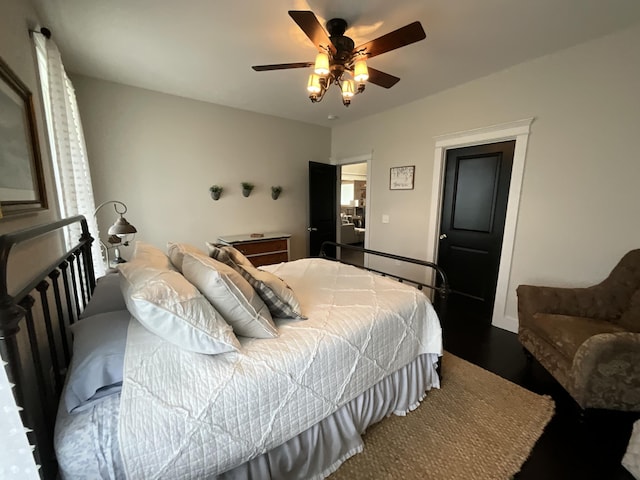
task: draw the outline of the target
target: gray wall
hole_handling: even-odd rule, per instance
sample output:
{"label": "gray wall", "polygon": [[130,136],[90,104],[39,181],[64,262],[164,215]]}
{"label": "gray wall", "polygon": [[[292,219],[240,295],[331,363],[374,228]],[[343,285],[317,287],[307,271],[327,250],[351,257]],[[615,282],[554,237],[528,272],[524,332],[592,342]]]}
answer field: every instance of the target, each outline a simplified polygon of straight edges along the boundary
{"label": "gray wall", "polygon": [[[407,105],[332,130],[332,157],[339,159],[373,151],[368,226],[371,230],[371,248],[427,259],[427,235],[431,207],[435,136],[534,117],[526,160],[504,323],[517,327],[516,287],[523,283],[555,285],[588,285],[602,280],[626,251],[640,247],[640,161],[636,142],[640,131],[640,59],[640,25],[630,29],[516,66],[509,69]],[[416,164],[415,189],[410,191],[388,191],[389,167]],[[390,224],[381,224],[382,213],[390,216]]]}
{"label": "gray wall", "polygon": [[[111,199],[121,200],[129,206],[127,219],[138,228],[137,238],[164,247],[168,241],[181,241],[204,247],[204,241],[214,241],[221,235],[276,231],[292,233],[292,257],[305,257],[307,249],[307,203],[308,161],[328,161],[330,153],[330,129],[206,103],[81,76],[72,76],[82,118],[96,200],[96,204]],[[114,215],[105,208],[98,215],[103,238]],[[214,183],[226,188],[220,200],[212,201],[208,189]],[[249,198],[242,197],[240,184],[243,180],[254,183],[256,187]],[[282,185],[283,192],[278,200],[271,200],[271,185]],[[131,254],[130,250],[123,249],[123,257]]]}

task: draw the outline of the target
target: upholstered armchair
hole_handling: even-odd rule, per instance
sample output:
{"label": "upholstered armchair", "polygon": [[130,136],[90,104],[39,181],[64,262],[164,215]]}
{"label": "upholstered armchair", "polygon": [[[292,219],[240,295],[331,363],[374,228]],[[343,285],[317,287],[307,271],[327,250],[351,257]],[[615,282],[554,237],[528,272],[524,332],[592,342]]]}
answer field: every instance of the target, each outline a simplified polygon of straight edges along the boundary
{"label": "upholstered armchair", "polygon": [[518,337],[523,347],[550,372],[582,408],[599,408],[630,411],[640,411],[640,249],[627,253],[604,281],[599,284],[585,288],[560,288],[520,285],[517,290],[518,300],[519,326]]}

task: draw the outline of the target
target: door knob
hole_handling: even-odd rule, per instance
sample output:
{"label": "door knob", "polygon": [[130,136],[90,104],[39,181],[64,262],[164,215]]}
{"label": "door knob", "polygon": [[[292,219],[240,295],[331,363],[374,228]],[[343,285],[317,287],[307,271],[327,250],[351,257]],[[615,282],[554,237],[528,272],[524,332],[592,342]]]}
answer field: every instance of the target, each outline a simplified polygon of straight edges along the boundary
{"label": "door knob", "polygon": [[314,232],[318,230],[316,227],[308,227],[308,231],[310,232]]}
{"label": "door knob", "polygon": [[447,235],[445,234],[441,234],[439,237],[440,240],[446,239],[447,237]]}

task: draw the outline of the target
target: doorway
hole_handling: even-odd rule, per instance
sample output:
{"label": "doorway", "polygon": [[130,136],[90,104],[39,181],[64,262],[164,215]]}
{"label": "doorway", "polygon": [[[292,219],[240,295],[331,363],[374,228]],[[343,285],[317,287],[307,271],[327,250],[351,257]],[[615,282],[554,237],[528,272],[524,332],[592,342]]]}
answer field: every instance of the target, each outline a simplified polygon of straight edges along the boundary
{"label": "doorway", "polygon": [[431,261],[436,261],[438,255],[440,220],[446,151],[453,148],[512,140],[516,140],[504,231],[492,318],[492,325],[517,333],[518,325],[517,315],[508,315],[506,311],[513,252],[521,191],[524,173],[528,141],[534,117],[521,120],[438,136],[435,140],[432,192],[426,251],[426,258]]}
{"label": "doorway", "polygon": [[[367,174],[368,166],[367,162],[360,162],[340,166],[340,211],[337,228],[339,242],[364,248],[367,219]],[[364,253],[350,250],[344,250],[342,254],[343,260],[362,266],[364,265]]]}
{"label": "doorway", "polygon": [[438,263],[446,272],[452,290],[447,304],[456,317],[465,317],[470,321],[490,323],[492,317],[509,192],[515,141],[502,142],[447,150],[446,156],[440,227]]}

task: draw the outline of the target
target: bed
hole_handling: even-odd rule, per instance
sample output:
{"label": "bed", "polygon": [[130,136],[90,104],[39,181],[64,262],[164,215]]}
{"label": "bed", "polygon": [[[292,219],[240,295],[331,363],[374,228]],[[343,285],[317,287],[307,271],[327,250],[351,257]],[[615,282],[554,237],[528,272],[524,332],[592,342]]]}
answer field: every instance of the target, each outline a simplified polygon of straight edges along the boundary
{"label": "bed", "polygon": [[[90,237],[83,217],[74,218],[0,237],[0,320],[2,357],[8,361],[9,380],[17,384],[16,401],[25,407],[22,421],[34,430],[31,438],[45,478],[54,478],[59,466],[64,478],[325,478],[350,456],[362,450],[361,435],[368,426],[391,414],[405,414],[416,407],[429,389],[440,386],[437,368],[442,349],[441,328],[436,314],[425,294],[400,277],[395,279],[328,259],[305,259],[266,267],[253,275],[276,277],[296,300],[297,316],[273,308],[257,284],[254,291],[277,314],[259,324],[224,323],[219,334],[226,341],[225,351],[201,351],[212,347],[188,336],[189,348],[180,345],[179,334],[152,330],[160,327],[146,324],[144,308],[123,284],[154,284],[140,272],[150,270],[133,261],[118,274],[118,283],[105,276],[96,283],[91,266]],[[92,330],[94,319],[106,317],[111,323],[102,340],[119,328],[126,331],[121,388],[107,392],[78,411],[69,412],[67,402],[76,365],[72,362],[70,329],[74,330],[74,356],[83,330]],[[7,261],[12,245],[79,223],[83,231],[79,244],[46,268],[14,297],[7,292]],[[202,266],[212,262],[197,254],[183,250],[182,271],[161,274],[163,278],[188,277],[227,318],[237,305],[220,305],[215,292],[208,294],[209,276],[202,274]],[[413,262],[436,269],[441,282],[435,288],[443,308],[447,290],[446,279],[440,269],[427,262]],[[105,285],[117,283],[123,299],[104,301]],[[55,439],[58,459],[52,447],[55,417]],[[38,306],[30,292],[36,287]],[[404,257],[380,254],[405,261]],[[414,282],[420,288],[430,285]]]}

